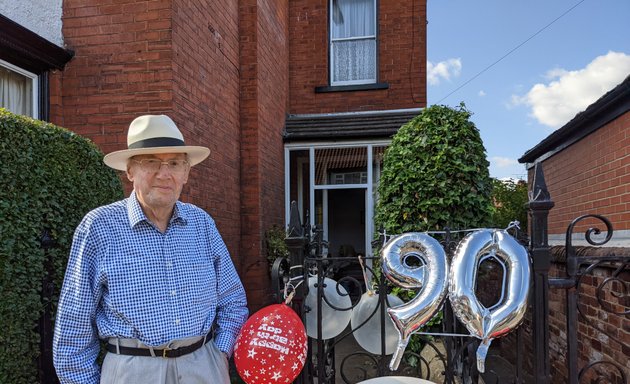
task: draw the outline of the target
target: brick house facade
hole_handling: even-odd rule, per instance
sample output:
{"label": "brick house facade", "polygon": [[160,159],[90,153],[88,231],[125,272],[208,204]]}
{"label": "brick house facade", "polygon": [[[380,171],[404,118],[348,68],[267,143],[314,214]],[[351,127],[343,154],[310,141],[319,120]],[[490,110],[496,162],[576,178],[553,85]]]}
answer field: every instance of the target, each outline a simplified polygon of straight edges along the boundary
{"label": "brick house facade", "polygon": [[[519,161],[526,163],[530,169],[529,180],[533,177],[533,167],[537,162],[543,166],[546,184],[554,204],[548,216],[548,232],[551,254],[550,278],[566,278],[569,265],[565,244],[566,231],[573,220],[585,214],[594,214],[606,217],[613,226],[612,240],[600,247],[593,247],[585,242],[585,232],[592,227],[598,228],[606,235],[606,225],[601,221],[588,218],[575,227],[572,238],[576,256],[588,256],[596,260],[609,256],[630,257],[630,76],[624,81],[570,121],[524,154]],[[630,320],[628,316],[628,265],[620,267],[611,263],[600,263],[597,267],[587,271],[585,266],[579,269],[582,276],[575,289],[578,294],[578,306],[580,313],[577,323],[579,369],[585,371],[580,382],[597,381],[604,377],[610,382],[622,382],[622,372],[630,372],[629,350],[630,336]],[[568,333],[566,319],[568,299],[565,290],[551,288],[549,292],[549,323],[552,378],[568,382],[567,349]],[[603,235],[593,237],[598,241],[603,241]]]}
{"label": "brick house facade", "polygon": [[[264,234],[269,228],[286,224],[288,202],[295,197],[286,190],[297,183],[294,174],[288,175],[290,155],[287,146],[327,142],[329,147],[355,145],[383,147],[404,119],[426,105],[426,0],[365,0],[374,6],[376,31],[371,38],[376,48],[376,80],[361,84],[337,86],[331,79],[331,22],[338,0],[254,1],[121,0],[104,2],[95,0],[64,0],[47,3],[46,7],[61,6],[63,44],[53,44],[29,30],[37,21],[16,23],[11,19],[13,10],[0,8],[0,66],[15,70],[24,68],[37,85],[39,105],[33,116],[67,128],[91,139],[106,153],[126,147],[126,131],[130,120],[141,114],[169,114],[179,126],[189,144],[208,146],[212,150],[209,159],[194,168],[181,199],[197,204],[214,216],[244,283],[252,311],[270,303],[268,267],[265,255]],[[304,132],[303,116],[332,117],[335,128],[306,139],[295,133]],[[345,185],[350,190],[365,190],[365,206],[372,204],[372,186],[364,183]],[[371,221],[369,207],[358,222]],[[349,197],[336,193],[341,202]],[[377,127],[367,132],[362,129],[368,126]]]}
{"label": "brick house facade", "polygon": [[[556,244],[563,243],[565,232],[571,221],[581,215],[588,213],[606,216],[613,224],[615,233],[611,245],[630,247],[630,76],[624,81],[570,121],[523,155],[519,161],[526,164],[530,170],[530,180],[534,163],[542,163],[548,188],[555,205],[549,216],[549,233],[550,243]],[[587,222],[577,228],[576,232],[584,232],[591,223]]]}

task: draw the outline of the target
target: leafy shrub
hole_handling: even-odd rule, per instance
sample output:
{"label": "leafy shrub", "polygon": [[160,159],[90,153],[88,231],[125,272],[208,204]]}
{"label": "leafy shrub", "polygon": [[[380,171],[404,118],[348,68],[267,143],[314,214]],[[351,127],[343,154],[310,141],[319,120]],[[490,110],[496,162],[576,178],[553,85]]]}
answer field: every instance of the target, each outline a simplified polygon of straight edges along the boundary
{"label": "leafy shrub", "polygon": [[383,169],[378,189],[379,195],[375,218],[376,224],[392,234],[416,231],[442,230],[447,226],[453,229],[471,228],[488,224],[490,216],[492,184],[489,176],[485,150],[478,131],[474,124],[469,119],[471,114],[462,103],[457,109],[444,106],[431,106],[402,127],[393,138],[392,143],[385,153]]}
{"label": "leafy shrub", "polygon": [[56,244],[49,252],[56,296],[61,286],[74,229],[84,215],[91,209],[122,197],[122,187],[119,177],[102,163],[102,154],[94,144],[68,130],[44,122],[13,114],[0,108],[0,179],[2,183],[0,190],[0,286],[0,328],[0,383],[37,383],[37,360],[40,350],[40,338],[36,326],[45,306],[56,304],[57,296],[53,297],[52,303],[43,303],[41,297],[42,283],[46,270],[46,256],[40,242],[44,230],[48,230]]}
{"label": "leafy shrub", "polygon": [[[382,173],[378,188],[379,196],[375,214],[376,228],[384,229],[388,234],[401,234],[407,232],[441,231],[448,227],[452,229],[465,229],[488,225],[491,212],[491,198],[492,186],[483,144],[477,129],[470,119],[471,114],[462,104],[456,108],[435,105],[425,109],[416,117],[399,129],[385,153]],[[418,354],[425,343],[416,336],[412,336],[407,350]],[[407,302],[415,296],[415,292],[396,287],[391,291]],[[417,358],[406,354],[405,359],[412,366],[417,365]],[[425,326],[429,328],[442,320],[439,314]]]}
{"label": "leafy shrub", "polygon": [[285,257],[289,257],[289,251],[285,241],[286,236],[286,231],[278,226],[274,225],[265,232],[266,255],[269,265],[270,269],[277,258]]}

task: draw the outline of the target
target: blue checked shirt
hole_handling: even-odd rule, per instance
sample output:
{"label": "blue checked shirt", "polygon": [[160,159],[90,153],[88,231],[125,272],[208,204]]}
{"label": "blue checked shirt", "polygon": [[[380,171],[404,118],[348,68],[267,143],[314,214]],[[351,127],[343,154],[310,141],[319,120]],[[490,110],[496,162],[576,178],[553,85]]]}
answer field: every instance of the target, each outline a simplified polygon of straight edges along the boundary
{"label": "blue checked shirt", "polygon": [[219,349],[230,355],[237,335],[248,315],[245,293],[225,245],[211,217],[201,209],[191,204],[177,202],[166,232],[162,233],[147,220],[133,192],[129,198],[94,210],[88,213],[76,229],[58,307],[53,344],[54,365],[61,383],[99,383],[100,370],[96,362],[99,351],[99,340],[113,337],[138,339],[147,345],[158,346],[174,340],[207,334],[216,322],[214,341]]}

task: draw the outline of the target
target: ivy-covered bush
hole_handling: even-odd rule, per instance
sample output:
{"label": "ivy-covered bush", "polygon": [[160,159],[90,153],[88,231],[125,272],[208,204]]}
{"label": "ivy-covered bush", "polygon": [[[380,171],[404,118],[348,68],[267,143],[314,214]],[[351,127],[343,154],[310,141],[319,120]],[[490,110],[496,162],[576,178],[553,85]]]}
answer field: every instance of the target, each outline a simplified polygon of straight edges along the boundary
{"label": "ivy-covered bush", "polygon": [[[492,206],[492,183],[489,174],[485,151],[479,132],[470,119],[471,114],[462,104],[455,108],[437,105],[426,108],[416,117],[399,129],[385,153],[382,173],[378,188],[379,196],[375,213],[376,228],[383,229],[389,234],[401,234],[407,232],[441,231],[448,227],[454,230],[480,227],[489,224]],[[417,336],[413,336],[406,350],[419,353],[424,344]],[[396,287],[392,291],[405,301],[411,300],[417,293]],[[417,357],[405,355],[405,360],[412,366],[417,364]],[[442,317],[436,316],[426,327],[440,322]]]}
{"label": "ivy-covered bush", "polygon": [[[93,208],[121,198],[123,191],[119,176],[101,162],[103,155],[92,142],[63,128],[47,123],[11,113],[4,109],[0,110],[0,267],[0,384],[24,383],[32,384],[38,381],[37,361],[40,351],[40,336],[37,332],[37,325],[45,305],[55,304],[62,282],[74,230],[84,215]],[[51,303],[43,303],[41,298],[42,282],[45,272],[46,257],[41,245],[42,232],[47,229],[57,245],[50,249],[55,294]]]}
{"label": "ivy-covered bush", "polygon": [[442,230],[447,226],[454,230],[488,225],[491,212],[492,183],[489,175],[485,151],[478,129],[470,120],[471,114],[462,104],[455,108],[437,105],[426,108],[416,117],[400,128],[385,153],[383,169],[378,189],[379,195],[375,218],[377,228],[381,227],[391,234],[418,231]]}

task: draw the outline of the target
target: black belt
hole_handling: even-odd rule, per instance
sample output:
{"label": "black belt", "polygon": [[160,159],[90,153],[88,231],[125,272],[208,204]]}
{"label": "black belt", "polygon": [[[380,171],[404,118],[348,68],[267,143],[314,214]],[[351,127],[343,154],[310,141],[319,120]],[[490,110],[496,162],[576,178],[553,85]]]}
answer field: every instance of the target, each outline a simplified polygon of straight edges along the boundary
{"label": "black belt", "polygon": [[164,348],[166,349],[134,348],[136,347],[117,346],[116,344],[108,343],[106,348],[110,352],[123,355],[142,356],[151,356],[169,358],[179,357],[193,352],[200,348],[213,338],[209,335],[190,345],[181,347],[174,349]]}

